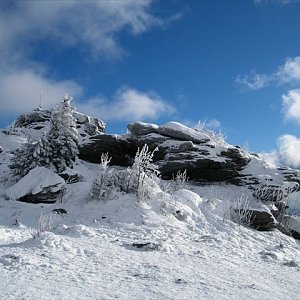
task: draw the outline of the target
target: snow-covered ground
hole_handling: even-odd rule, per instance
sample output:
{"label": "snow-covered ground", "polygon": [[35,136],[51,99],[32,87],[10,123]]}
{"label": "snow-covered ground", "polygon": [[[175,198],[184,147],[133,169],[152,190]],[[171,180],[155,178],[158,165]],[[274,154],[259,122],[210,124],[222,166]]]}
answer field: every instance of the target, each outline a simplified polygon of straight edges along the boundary
{"label": "snow-covered ground", "polygon": [[[300,299],[300,242],[277,231],[261,232],[239,225],[225,219],[222,213],[222,203],[228,198],[232,199],[248,192],[242,188],[228,185],[198,186],[190,184],[185,189],[174,192],[171,203],[162,192],[156,193],[151,201],[140,202],[134,194],[121,194],[113,200],[105,201],[88,201],[87,196],[99,167],[85,162],[81,162],[76,166],[80,174],[80,182],[68,185],[68,189],[62,201],[54,204],[29,204],[6,200],[0,196],[0,299],[180,299]],[[36,236],[36,230],[40,213],[50,224],[50,230]],[[178,206],[185,214],[176,217],[170,212]],[[67,214],[55,214],[52,209],[65,209]],[[9,183],[1,178],[2,194]]]}

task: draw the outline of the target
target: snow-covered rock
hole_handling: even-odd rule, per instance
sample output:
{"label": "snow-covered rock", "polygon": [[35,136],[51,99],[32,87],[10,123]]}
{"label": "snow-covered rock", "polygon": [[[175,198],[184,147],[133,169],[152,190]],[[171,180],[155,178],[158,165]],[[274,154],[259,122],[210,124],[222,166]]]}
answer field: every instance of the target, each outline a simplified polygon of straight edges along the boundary
{"label": "snow-covered rock", "polygon": [[277,222],[275,218],[272,214],[270,210],[267,209],[263,210],[261,210],[252,208],[248,210],[248,211],[251,216],[250,221],[250,225],[256,229],[261,230],[267,231],[270,230],[277,228]]}
{"label": "snow-covered rock", "polygon": [[15,184],[6,190],[5,193],[6,198],[12,200],[16,200],[24,202],[39,203],[49,203],[54,202],[65,185],[65,181],[59,176],[45,167],[36,167],[30,171],[27,175],[22,178]]}
{"label": "snow-covered rock", "polygon": [[145,135],[151,133],[158,133],[158,126],[154,124],[138,122],[133,122],[135,123],[132,123],[127,126],[129,131],[132,135],[138,135],[136,136]]}
{"label": "snow-covered rock", "polygon": [[158,127],[158,132],[163,135],[168,136],[177,140],[191,141],[195,143],[204,143],[209,141],[210,139],[208,135],[206,133],[195,130],[177,122],[170,122],[166,124]]}

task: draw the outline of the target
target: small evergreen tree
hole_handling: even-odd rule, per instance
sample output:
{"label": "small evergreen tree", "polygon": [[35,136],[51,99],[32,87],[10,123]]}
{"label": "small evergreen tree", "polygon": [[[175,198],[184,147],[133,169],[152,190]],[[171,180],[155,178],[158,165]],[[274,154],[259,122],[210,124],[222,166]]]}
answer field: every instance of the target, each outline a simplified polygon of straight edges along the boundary
{"label": "small evergreen tree", "polygon": [[50,123],[50,129],[46,135],[36,141],[32,141],[28,140],[23,146],[22,148],[17,149],[13,158],[11,167],[13,170],[15,175],[20,176],[24,176],[32,169],[37,166],[44,166],[49,167],[58,173],[62,173],[67,167],[73,167],[73,164],[76,159],[78,152],[78,137],[76,127],[76,122],[73,113],[74,109],[71,105],[72,98],[67,95],[62,100],[60,105],[52,113]]}
{"label": "small evergreen tree", "polygon": [[63,99],[61,104],[58,108],[52,112],[51,119],[51,126],[49,131],[46,136],[46,138],[48,141],[51,154],[50,165],[56,172],[60,173],[64,171],[67,167],[73,167],[73,164],[78,154],[78,133],[76,127],[76,122],[73,113],[74,109],[70,103],[72,99],[70,96],[66,95]]}
{"label": "small evergreen tree", "polygon": [[49,156],[50,151],[47,139],[43,136],[40,140],[34,141],[29,139],[25,142],[21,148],[17,148],[12,159],[12,164],[9,166],[13,169],[14,175],[24,177],[29,171],[37,166],[44,166],[49,164]]}

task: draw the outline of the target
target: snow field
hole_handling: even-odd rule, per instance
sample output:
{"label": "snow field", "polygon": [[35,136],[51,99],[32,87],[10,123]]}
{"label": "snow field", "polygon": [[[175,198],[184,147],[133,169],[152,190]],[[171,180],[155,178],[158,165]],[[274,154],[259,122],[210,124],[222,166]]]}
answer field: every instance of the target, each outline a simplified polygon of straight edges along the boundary
{"label": "snow field", "polygon": [[[120,194],[118,198],[108,201],[87,201],[86,197],[91,187],[90,179],[96,176],[97,166],[81,162],[77,167],[82,177],[80,182],[68,186],[69,190],[62,203],[37,205],[21,203],[0,199],[0,267],[0,299],[178,299],[299,299],[300,283],[300,259],[299,242],[277,231],[267,232],[259,232],[223,219],[220,205],[224,199],[236,197],[240,190],[231,186],[188,186],[189,190],[178,190],[171,198],[165,197],[163,191],[156,191],[151,201],[141,202],[132,194]],[[41,211],[53,217],[51,230],[32,238]],[[66,215],[53,214],[52,209],[63,208],[67,211]],[[179,207],[184,214],[173,215]],[[164,201],[170,205],[162,211]]]}

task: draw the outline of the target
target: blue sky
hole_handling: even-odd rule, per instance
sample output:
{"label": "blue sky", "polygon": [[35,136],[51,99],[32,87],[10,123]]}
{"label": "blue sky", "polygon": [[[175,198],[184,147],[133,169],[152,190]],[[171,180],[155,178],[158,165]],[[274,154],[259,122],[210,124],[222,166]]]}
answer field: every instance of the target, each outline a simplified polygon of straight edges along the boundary
{"label": "blue sky", "polygon": [[107,131],[111,133],[125,133],[127,123],[134,121],[154,122],[159,124],[172,120],[180,121],[192,127],[198,120],[205,120],[212,129],[225,131],[231,144],[247,145],[254,152],[271,152],[271,157],[297,167],[300,162],[294,158],[300,148],[300,51],[300,2],[291,0],[265,1],[261,0],[219,1],[132,0],[114,1],[8,1],[0,3],[0,54],[2,58],[0,64],[0,126],[4,127],[21,112],[28,111],[38,105],[39,94],[42,89],[44,107],[52,107],[68,91],[73,97],[77,110],[99,117],[107,123]]}

